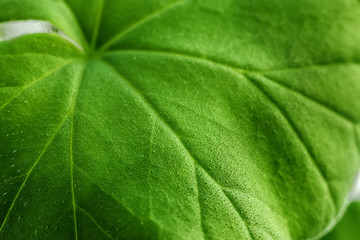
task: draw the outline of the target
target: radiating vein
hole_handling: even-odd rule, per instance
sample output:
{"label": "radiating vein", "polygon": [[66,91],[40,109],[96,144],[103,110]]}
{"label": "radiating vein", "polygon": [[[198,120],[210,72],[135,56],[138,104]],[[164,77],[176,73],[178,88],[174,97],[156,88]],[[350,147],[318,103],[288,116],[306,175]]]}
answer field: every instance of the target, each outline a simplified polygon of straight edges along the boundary
{"label": "radiating vein", "polygon": [[[290,119],[284,113],[274,101],[257,85],[252,81],[251,81],[247,75],[248,71],[236,68],[232,66],[219,62],[213,61],[211,60],[189,55],[170,52],[142,50],[125,50],[122,52],[139,52],[159,54],[171,55],[183,57],[200,61],[206,62],[210,64],[219,66],[227,69],[238,75],[244,76],[248,78],[249,82],[254,86],[276,107],[283,116],[286,121],[289,125],[292,130],[300,141],[307,153],[310,158],[314,164],[324,182],[333,203],[336,209],[335,199],[326,179],[313,154],[309,149],[305,143],[301,135]],[[342,119],[346,120],[347,123],[351,122],[353,124],[351,120],[340,114],[340,113],[336,114],[336,111],[312,99],[311,100],[312,102],[316,102],[320,105],[327,109],[334,114],[342,116]],[[116,51],[117,53],[122,51]],[[249,72],[254,73],[255,72]],[[310,98],[305,98],[308,99]]]}
{"label": "radiating vein", "polygon": [[103,52],[129,33],[148,22],[156,17],[157,17],[178,5],[179,4],[185,2],[184,0],[177,0],[152,13],[146,16],[138,21],[134,23],[124,30],[117,34],[102,46],[99,50],[99,52]]}
{"label": "radiating vein", "polygon": [[95,24],[93,32],[93,34],[91,42],[91,49],[95,49],[100,27],[103,13],[104,9],[103,10],[105,3],[106,0],[100,0],[100,5],[98,10],[98,14],[96,18]]}
{"label": "radiating vein", "polygon": [[100,231],[104,233],[108,238],[113,239],[114,239],[108,232],[104,230],[101,226],[87,211],[82,208],[78,206],[76,207],[81,211],[96,225]]}
{"label": "radiating vein", "polygon": [[0,233],[4,228],[6,223],[13,208],[22,190],[29,178],[31,174],[48,148],[57,134],[60,129],[66,121],[68,118],[68,114],[67,114],[56,129],[52,136],[50,137],[41,153],[27,173],[25,178],[18,191],[12,202],[12,203],[8,211],[2,224],[0,228]]}
{"label": "radiating vein", "polygon": [[197,55],[192,53],[182,52],[166,49],[167,50],[155,49],[116,49],[114,50],[103,51],[103,55],[108,55],[116,53],[125,52],[135,52],[150,53],[148,54],[155,53],[170,54],[196,59],[212,62],[230,67],[246,73],[261,74],[271,73],[283,71],[292,71],[311,68],[331,67],[335,66],[350,65],[360,65],[360,60],[346,61],[331,62],[323,63],[317,63],[306,65],[298,66],[294,66],[282,68],[266,69],[248,69],[240,66],[234,63],[226,62],[217,60],[210,57],[206,57]]}
{"label": "radiating vein", "polygon": [[53,74],[59,71],[65,67],[66,66],[75,61],[77,61],[73,59],[69,61],[68,61],[61,65],[53,69],[45,74],[39,78],[25,85],[20,87],[21,89],[12,97],[0,107],[0,110],[4,109],[4,108],[20,95],[27,89],[36,84],[46,79],[52,75]]}
{"label": "radiating vein", "polygon": [[71,193],[72,197],[73,215],[74,223],[75,239],[78,239],[77,225],[76,210],[76,203],[74,189],[74,181],[73,164],[74,166],[73,159],[73,134],[74,122],[73,111],[72,114],[71,119],[71,123],[70,142],[70,160],[71,178]]}
{"label": "radiating vein", "polygon": [[[195,165],[199,167],[211,180],[221,191],[221,192],[226,199],[230,204],[237,214],[241,220],[243,222],[248,234],[249,234],[249,237],[253,239],[253,235],[248,226],[248,224],[244,219],[242,215],[228,195],[225,190],[227,190],[219,183],[218,183],[206,169],[206,168],[201,165],[199,161],[195,159],[191,153],[187,150],[186,146],[182,143],[180,138],[177,136],[176,132],[173,132],[173,130],[171,130],[174,134],[179,140],[188,154],[192,159],[194,161]],[[167,125],[167,126],[171,127],[168,125]]]}
{"label": "radiating vein", "polygon": [[311,102],[316,104],[316,105],[321,107],[331,112],[341,118],[347,121],[351,124],[353,125],[356,124],[356,120],[352,120],[349,116],[347,116],[343,113],[341,113],[338,111],[330,107],[324,103],[318,101],[301,92],[294,89],[278,82],[279,81],[274,80],[270,77],[267,75],[262,75],[262,76],[278,86],[279,86],[289,91],[299,95],[304,98]]}
{"label": "radiating vein", "polygon": [[173,135],[178,142],[182,147],[187,154],[193,161],[193,162],[201,168],[219,187],[221,191],[227,199],[237,213],[244,224],[245,228],[246,228],[249,235],[252,236],[252,235],[247,225],[247,223],[243,218],[240,212],[232,202],[224,191],[221,185],[217,182],[194,156],[190,153],[188,149],[183,142],[180,137],[170,125],[164,119],[160,114],[141,92],[128,80],[116,70],[113,66],[108,63],[104,61],[104,62],[115,75],[116,75],[129,86],[129,88],[133,90],[136,94],[146,105],[151,111],[164,125],[169,130],[170,130]]}
{"label": "radiating vein", "polygon": [[222,62],[218,61],[212,59],[186,53],[179,52],[167,50],[148,49],[150,50],[144,49],[122,49],[120,50],[114,50],[106,52],[103,54],[104,56],[125,53],[133,53],[152,54],[167,55],[180,58],[181,59],[185,58],[186,59],[200,61],[205,62],[209,64],[214,64],[223,66],[227,68],[236,68],[238,71],[246,73],[258,73],[255,71],[244,69],[242,69],[237,66]]}
{"label": "radiating vein", "polygon": [[[108,52],[103,55],[119,54],[128,52],[148,54],[152,54],[167,55],[176,57],[181,58],[192,59],[197,61],[201,61],[211,65],[216,65],[224,67],[222,68],[230,69],[237,72],[241,74],[258,74],[263,76],[265,72],[242,69],[234,65],[231,65],[227,63],[221,62],[214,60],[193,55],[185,53],[181,53],[169,51],[153,50],[126,49],[128,50],[120,50]],[[305,95],[298,91],[291,89],[292,91],[297,93],[301,95],[306,99],[318,104],[325,108],[332,113],[342,118],[343,120],[352,124],[358,124],[347,116],[324,104],[313,99],[306,95]],[[278,82],[275,83],[289,89],[288,87]],[[312,67],[317,65],[313,65],[308,67]],[[318,65],[319,66],[327,66],[325,65]],[[277,70],[273,70],[274,73]],[[346,62],[342,64],[347,64]],[[265,71],[268,72],[270,71]],[[267,77],[269,76],[264,76]]]}
{"label": "radiating vein", "polygon": [[[43,156],[57,134],[58,132],[69,117],[71,113],[72,115],[73,113],[73,106],[72,108],[71,106],[69,111],[68,111],[63,119],[53,134],[47,142],[44,148],[32,166],[26,174],[26,176],[17,193],[13,200],[11,205],[0,228],[0,233],[4,227],[15,204],[22,190],[29,178],[31,174]],[[68,64],[75,61],[76,60],[72,60],[51,71],[51,72],[46,74],[45,77],[39,79],[27,85],[26,86],[27,89],[29,86],[36,84],[35,83],[40,81],[63,67]],[[77,94],[73,100],[73,104],[72,104],[74,107],[74,104],[77,96]],[[73,97],[72,95],[69,97]]]}
{"label": "radiating vein", "polygon": [[261,73],[263,74],[276,72],[287,71],[299,70],[311,68],[331,67],[333,67],[347,65],[360,65],[360,60],[353,60],[351,61],[346,61],[330,62],[318,63],[300,66],[295,66],[282,68],[278,68],[265,70],[260,70],[256,72]]}
{"label": "radiating vein", "polygon": [[107,191],[100,185],[93,180],[85,171],[80,168],[79,168],[75,163],[74,168],[78,171],[84,176],[93,184],[99,188],[103,193],[107,195],[120,205],[129,213],[133,216],[140,220],[141,221],[143,221],[143,219],[141,219],[122,203],[119,199],[112,194]]}
{"label": "radiating vein", "polygon": [[286,113],[287,112],[283,111],[273,98],[268,94],[266,92],[262,87],[245,74],[244,76],[248,79],[251,84],[253,84],[263,96],[266,99],[277,109],[287,123],[292,132],[293,132],[301,144],[314,165],[319,173],[321,178],[325,184],[326,189],[329,194],[334,205],[335,210],[337,209],[336,204],[335,198],[329,185],[321,168],[315,159],[316,159],[315,155],[313,153],[309,148],[305,142],[299,130],[295,125],[291,119]]}
{"label": "radiating vein", "polygon": [[103,187],[101,186],[92,179],[84,170],[80,168],[79,168],[75,163],[74,168],[78,171],[84,176],[93,184],[98,187],[99,187],[100,190],[107,195],[120,204],[123,205],[122,202],[110,193],[103,189]]}
{"label": "radiating vein", "polygon": [[74,117],[77,100],[82,82],[85,74],[86,67],[85,65],[82,71],[82,74],[79,79],[77,84],[76,89],[75,95],[73,99],[72,106],[70,111],[71,115],[71,120],[70,141],[70,157],[69,155],[70,161],[70,167],[71,187],[72,200],[73,212],[74,227],[75,235],[75,239],[77,240],[78,238],[77,224],[76,211],[76,203],[74,187],[74,170],[73,149],[73,142],[74,122]]}

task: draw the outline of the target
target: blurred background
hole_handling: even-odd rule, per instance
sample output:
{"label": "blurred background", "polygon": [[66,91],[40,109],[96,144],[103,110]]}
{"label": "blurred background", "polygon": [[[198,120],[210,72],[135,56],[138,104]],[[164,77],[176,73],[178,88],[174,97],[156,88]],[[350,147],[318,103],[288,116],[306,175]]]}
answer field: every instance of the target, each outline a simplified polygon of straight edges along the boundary
{"label": "blurred background", "polygon": [[324,240],[360,240],[360,202],[354,202],[349,205],[349,206],[346,211],[344,216],[332,231],[328,233],[325,237],[321,238]]}

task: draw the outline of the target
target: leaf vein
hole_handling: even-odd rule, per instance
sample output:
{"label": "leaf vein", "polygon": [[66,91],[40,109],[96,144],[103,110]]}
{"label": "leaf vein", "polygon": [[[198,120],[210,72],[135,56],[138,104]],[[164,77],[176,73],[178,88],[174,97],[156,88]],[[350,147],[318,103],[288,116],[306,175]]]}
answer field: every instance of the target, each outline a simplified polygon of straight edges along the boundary
{"label": "leaf vein", "polygon": [[318,105],[318,106],[323,108],[331,112],[339,117],[344,120],[350,123],[351,124],[357,124],[356,120],[349,119],[351,118],[345,115],[347,114],[341,113],[340,112],[329,106],[324,103],[318,101],[301,92],[294,89],[283,84],[282,84],[266,75],[262,75],[263,77],[267,79],[271,82],[285,89],[301,96],[309,101]]}
{"label": "leaf vein", "polygon": [[152,54],[150,53],[169,54],[176,55],[200,60],[207,61],[222,65],[239,70],[246,73],[261,74],[284,71],[293,71],[310,68],[316,68],[327,67],[347,65],[360,65],[360,60],[344,61],[333,62],[317,63],[307,65],[287,67],[285,68],[263,69],[254,69],[248,68],[250,69],[243,68],[235,63],[226,62],[213,59],[208,57],[200,56],[195,54],[184,52],[179,52],[174,50],[166,49],[165,50],[159,49],[138,49],[119,49],[104,51],[102,55],[107,55],[116,53],[125,52],[138,52],[147,53]]}
{"label": "leaf vein", "polygon": [[99,32],[99,30],[101,22],[104,9],[105,1],[107,0],[101,0],[100,6],[98,12],[98,13],[95,24],[94,29],[94,30],[91,43],[91,49],[95,49],[98,36]]}
{"label": "leaf vein", "polygon": [[[125,49],[123,50],[117,50],[108,52],[104,55],[109,55],[128,52],[148,54],[155,54],[172,55],[176,57],[183,58],[191,59],[208,63],[208,64],[221,66],[221,67],[235,71],[241,74],[256,74],[261,75],[268,78],[269,77],[264,74],[271,71],[254,71],[250,70],[242,69],[236,66],[230,65],[230,64],[202,57],[185,53],[174,52],[172,51],[151,50],[129,49]],[[357,124],[357,122],[351,119],[347,116],[332,108],[318,101],[317,101],[310,97],[294,89],[289,88],[282,84],[275,82],[279,85],[301,95],[306,99],[310,101],[314,102],[340,117],[344,120],[353,124]],[[321,65],[315,65],[307,66],[305,67],[322,66],[326,66],[325,64]],[[346,61],[342,64],[348,64]],[[274,72],[278,70],[276,70],[270,70]],[[340,64],[342,63],[337,63]]]}
{"label": "leaf vein", "polygon": [[268,94],[266,92],[261,86],[255,83],[255,81],[252,81],[250,77],[245,74],[246,75],[244,75],[253,86],[258,89],[259,93],[261,93],[265,99],[267,99],[279,112],[287,123],[289,127],[295,135],[303,147],[307,154],[311,160],[311,161],[316,168],[321,178],[325,184],[327,191],[328,192],[333,204],[335,209],[337,209],[336,205],[335,198],[329,185],[325,177],[324,173],[315,159],[316,159],[315,155],[313,153],[305,142],[299,130],[292,121],[290,117],[284,112],[272,97]]}
{"label": "leaf vein", "polygon": [[87,211],[82,208],[78,206],[76,207],[85,214],[99,229],[102,232],[109,238],[112,239],[114,239],[110,234],[101,227],[101,225],[99,225],[99,224]]}
{"label": "leaf vein", "polygon": [[77,226],[76,209],[76,204],[74,188],[74,182],[73,165],[74,165],[73,158],[73,136],[74,120],[73,113],[72,115],[71,119],[71,123],[70,142],[70,161],[71,187],[72,202],[73,208],[74,229],[75,233],[75,239],[77,240],[78,238]]}
{"label": "leaf vein", "polygon": [[[75,165],[74,164],[74,168],[78,171],[84,176],[93,184],[99,188],[102,192],[111,198],[120,205],[129,213],[133,216],[141,221],[143,221],[144,220],[140,218],[135,214],[120,201],[117,197],[105,190],[102,186],[97,183],[83,170],[79,167]],[[152,221],[155,225],[157,223],[152,220]]]}
{"label": "leaf vein", "polygon": [[3,230],[11,212],[21,192],[29,178],[31,174],[35,168],[50,145],[60,129],[68,118],[68,114],[67,114],[55,131],[53,135],[50,137],[41,153],[27,173],[25,178],[13,200],[11,205],[6,215],[0,228],[0,232]]}
{"label": "leaf vein", "polygon": [[110,197],[122,206],[130,213],[134,216],[136,217],[136,216],[130,209],[126,208],[124,204],[116,197],[112,194],[107,191],[100,185],[93,180],[84,170],[79,167],[75,165],[74,166],[75,170],[76,169],[87,178],[90,182],[98,187],[104,193]]}
{"label": "leaf vein", "polygon": [[72,59],[72,60],[65,62],[65,64],[63,64],[53,69],[49,72],[48,72],[39,78],[25,85],[20,87],[22,89],[18,91],[18,92],[0,107],[0,111],[1,110],[3,109],[15,99],[19,96],[27,89],[34,85],[35,85],[43,80],[47,79],[49,77],[55,73],[59,71],[76,60]]}
{"label": "leaf vein", "polygon": [[78,83],[75,94],[70,112],[71,112],[71,120],[70,141],[70,162],[71,192],[72,196],[73,214],[74,223],[75,239],[77,240],[78,238],[77,224],[76,211],[76,203],[74,187],[74,170],[73,149],[73,139],[74,125],[74,121],[75,109],[77,101],[77,97],[78,97],[81,85],[83,81],[84,73],[85,75],[86,66],[85,66],[82,72],[82,74]]}
{"label": "leaf vein", "polygon": [[194,162],[196,164],[207,173],[210,178],[219,186],[222,192],[231,204],[234,209],[242,220],[250,236],[252,235],[247,225],[247,222],[243,220],[243,217],[224,191],[221,185],[218,183],[216,181],[209,173],[200,163],[189,151],[188,149],[183,142],[180,137],[173,129],[164,119],[160,114],[154,107],[140,91],[128,80],[116,70],[113,66],[108,63],[104,61],[104,63],[108,66],[111,71],[121,79],[128,85],[130,89],[132,89],[147,106],[153,113],[171,132],[179,143],[180,143],[187,154]]}
{"label": "leaf vein", "polygon": [[117,34],[103,45],[98,51],[103,52],[129,33],[153,19],[173,8],[179,4],[185,2],[184,0],[177,0],[169,4],[148,15],[131,25],[129,27]]}

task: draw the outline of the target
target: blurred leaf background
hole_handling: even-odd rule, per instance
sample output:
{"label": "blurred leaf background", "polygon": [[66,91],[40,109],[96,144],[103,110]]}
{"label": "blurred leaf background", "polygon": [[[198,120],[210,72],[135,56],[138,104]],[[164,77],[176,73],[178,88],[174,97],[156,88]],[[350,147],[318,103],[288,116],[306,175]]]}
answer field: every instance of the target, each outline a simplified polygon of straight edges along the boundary
{"label": "blurred leaf background", "polygon": [[345,214],[334,229],[325,236],[322,240],[360,240],[360,202],[354,202],[349,205],[349,206]]}

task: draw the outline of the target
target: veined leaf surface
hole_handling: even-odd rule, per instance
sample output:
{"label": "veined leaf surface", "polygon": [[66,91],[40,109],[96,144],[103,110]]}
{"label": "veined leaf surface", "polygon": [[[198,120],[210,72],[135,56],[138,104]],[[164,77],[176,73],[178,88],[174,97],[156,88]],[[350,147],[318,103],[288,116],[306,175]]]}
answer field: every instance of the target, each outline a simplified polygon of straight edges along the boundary
{"label": "veined leaf surface", "polygon": [[54,34],[30,34],[0,43],[0,239],[288,239],[305,239],[317,236],[334,220],[344,203],[359,165],[360,79],[360,3],[354,0],[288,1],[270,0],[177,0],[91,0],[0,0],[0,21],[29,20],[43,20],[51,23],[80,45],[84,51],[79,50],[73,43]]}

